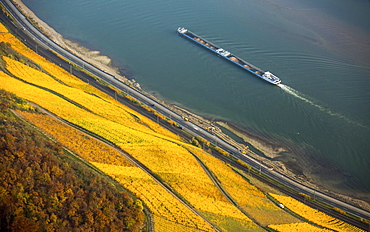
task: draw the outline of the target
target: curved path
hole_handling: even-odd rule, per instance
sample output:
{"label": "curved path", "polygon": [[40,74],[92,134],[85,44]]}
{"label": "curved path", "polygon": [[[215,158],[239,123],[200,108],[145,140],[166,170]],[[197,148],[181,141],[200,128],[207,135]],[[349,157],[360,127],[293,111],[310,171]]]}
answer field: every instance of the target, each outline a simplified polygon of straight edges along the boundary
{"label": "curved path", "polygon": [[227,200],[233,205],[241,212],[255,223],[255,224],[264,229],[265,227],[254,218],[253,215],[251,215],[244,210],[233,198],[222,185],[222,184],[218,179],[216,175],[211,171],[199,157],[188,149],[187,149],[193,156],[201,166],[203,168],[205,172],[212,181],[214,184]]}
{"label": "curved path", "polygon": [[[42,112],[48,115],[58,121],[68,126],[77,130],[82,133],[86,136],[92,139],[109,147],[117,152],[134,165],[142,170],[171,195],[182,204],[186,206],[188,209],[201,218],[208,224],[217,232],[221,231],[212,223],[195,209],[194,207],[183,200],[169,187],[163,183],[163,182],[158,176],[154,175],[152,171],[142,163],[138,160],[108,140],[98,135],[91,131],[89,131],[63,119],[47,110],[38,105],[34,103],[30,104],[39,109]],[[27,123],[31,124],[34,128],[52,140],[56,141],[46,133],[39,128],[28,121],[15,111],[11,111]],[[89,162],[82,158],[77,154],[69,149],[68,147],[63,145],[66,150],[72,154],[74,154],[82,161],[80,162],[88,163],[88,165],[92,165]],[[153,231],[154,226],[152,216],[148,225],[148,231]],[[146,209],[147,211],[151,213],[147,207]],[[94,133],[94,136],[90,135]],[[108,175],[103,172],[103,174]]]}
{"label": "curved path", "polygon": [[154,109],[159,113],[169,118],[182,126],[182,128],[195,136],[201,137],[228,152],[236,158],[241,160],[270,178],[294,190],[305,194],[334,207],[364,219],[370,221],[370,213],[354,206],[331,197],[311,188],[299,183],[280,173],[270,170],[270,168],[262,164],[258,161],[245,154],[240,153],[238,149],[205,130],[188,121],[184,121],[181,116],[171,111],[165,107],[142,94],[136,90],[124,84],[111,75],[99,69],[67,51],[52,41],[34,27],[19,11],[9,0],[0,0],[1,3],[15,19],[19,25],[30,37],[39,42],[40,46],[42,46],[53,51],[73,63],[83,68],[87,71],[135,98],[139,101]]}

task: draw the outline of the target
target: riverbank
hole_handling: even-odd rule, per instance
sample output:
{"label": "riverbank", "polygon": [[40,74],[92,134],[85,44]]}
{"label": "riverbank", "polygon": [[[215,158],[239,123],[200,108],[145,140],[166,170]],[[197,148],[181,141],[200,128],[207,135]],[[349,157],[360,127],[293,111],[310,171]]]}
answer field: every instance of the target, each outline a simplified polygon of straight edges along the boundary
{"label": "riverbank", "polygon": [[[112,67],[112,61],[108,57],[100,55],[100,53],[96,51],[91,51],[82,47],[75,43],[64,38],[46,24],[40,20],[28,9],[23,5],[21,1],[17,0],[15,1],[21,9],[22,8],[24,13],[33,19],[43,30],[47,34],[57,43],[68,50],[103,70],[117,77],[121,76],[117,68]],[[167,107],[172,109],[176,112],[186,117],[191,121],[204,128],[213,127],[212,131],[218,136],[231,143],[235,146],[242,149],[244,148],[244,144],[239,144],[234,141],[229,137],[222,132],[222,130],[209,120],[203,118],[177,106],[171,105]],[[245,136],[245,140],[263,152],[267,157],[274,158],[279,154],[279,150],[275,151],[275,149],[271,146],[269,146],[269,141],[260,140],[256,138],[252,139],[241,130],[239,130],[242,135]],[[294,179],[297,179],[297,177],[294,173],[290,173],[290,175],[287,171],[283,173]],[[284,164],[280,161],[274,161],[274,163],[284,169]],[[300,182],[309,181],[301,179]],[[287,150],[287,149],[284,148],[280,151]],[[319,189],[320,188],[316,186],[315,189]],[[320,189],[319,191],[327,192],[325,191]],[[164,101],[160,103],[165,104]]]}
{"label": "riverbank", "polygon": [[26,15],[28,19],[38,27],[38,29],[46,35],[57,44],[64,48],[75,55],[81,58],[97,67],[106,72],[112,75],[119,77],[124,78],[119,72],[119,68],[112,66],[112,61],[109,57],[102,55],[100,51],[92,51],[72,41],[65,38],[57,32],[47,24],[40,19],[26,6],[24,4],[21,0],[12,0],[13,3],[22,11],[24,15]]}

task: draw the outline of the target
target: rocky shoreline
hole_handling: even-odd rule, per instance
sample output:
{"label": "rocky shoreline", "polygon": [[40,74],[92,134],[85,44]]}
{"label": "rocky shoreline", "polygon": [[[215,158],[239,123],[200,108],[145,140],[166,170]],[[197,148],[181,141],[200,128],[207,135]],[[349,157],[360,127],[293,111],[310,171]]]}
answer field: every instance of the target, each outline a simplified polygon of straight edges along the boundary
{"label": "rocky shoreline", "polygon": [[[240,150],[247,150],[249,155],[266,165],[283,174],[318,191],[322,192],[351,204],[370,211],[370,204],[362,200],[356,199],[340,194],[335,193],[314,184],[311,179],[306,176],[301,172],[294,170],[282,161],[276,160],[282,153],[289,152],[289,148],[276,144],[249,133],[236,125],[221,121],[216,121],[210,120],[195,114],[190,111],[175,105],[168,104],[157,99],[148,93],[143,91],[138,83],[128,78],[121,73],[119,68],[112,66],[112,60],[108,57],[103,55],[98,51],[93,51],[65,38],[44,22],[37,17],[30,9],[25,6],[21,0],[12,0],[13,2],[39,29],[41,31],[56,43],[72,53],[104,71],[114,76],[121,81],[132,86],[147,96],[160,103],[202,128],[207,129],[222,139],[228,142]],[[245,144],[239,143],[234,140],[223,132],[220,127],[226,128],[244,141],[252,145],[264,154],[264,157],[257,154],[246,148]]]}

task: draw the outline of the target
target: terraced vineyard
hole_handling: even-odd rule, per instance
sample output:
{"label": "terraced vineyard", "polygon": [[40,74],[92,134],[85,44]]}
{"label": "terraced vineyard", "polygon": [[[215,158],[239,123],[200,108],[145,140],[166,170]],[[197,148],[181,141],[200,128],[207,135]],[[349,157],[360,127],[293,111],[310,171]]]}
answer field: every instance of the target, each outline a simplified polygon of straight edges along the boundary
{"label": "terraced vineyard", "polygon": [[[149,210],[155,231],[261,231],[268,228],[280,231],[287,231],[292,228],[321,230],[325,227],[331,229],[351,230],[355,227],[343,226],[331,227],[318,223],[320,215],[301,216],[314,223],[312,225],[301,221],[280,208],[268,199],[264,193],[250,183],[223,162],[216,159],[209,154],[183,141],[176,135],[136,112],[116,101],[111,97],[92,87],[33,52],[8,32],[4,26],[0,24],[0,41],[2,46],[0,80],[0,87],[37,105],[50,114],[18,112],[18,114],[67,148],[117,181],[125,188],[137,196]],[[340,221],[333,224],[339,225]]]}
{"label": "terraced vineyard", "polygon": [[[364,231],[357,228],[338,219],[336,219],[328,215],[310,207],[290,197],[271,193],[269,194],[288,208],[295,213],[312,222],[325,228],[330,229],[336,231]],[[289,227],[287,225],[283,231],[288,231]],[[284,226],[279,227],[284,229]],[[275,226],[269,226],[273,228]]]}

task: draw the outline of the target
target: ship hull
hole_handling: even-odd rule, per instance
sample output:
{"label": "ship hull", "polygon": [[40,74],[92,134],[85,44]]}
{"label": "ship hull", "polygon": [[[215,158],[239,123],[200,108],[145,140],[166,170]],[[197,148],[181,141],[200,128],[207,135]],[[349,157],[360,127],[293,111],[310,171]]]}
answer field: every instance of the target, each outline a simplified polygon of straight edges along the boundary
{"label": "ship hull", "polygon": [[221,48],[192,32],[184,28],[179,27],[177,31],[181,35],[206,48],[233,63],[262,79],[272,84],[276,85],[281,83],[281,80],[270,72],[266,72],[249,63],[229,52]]}

